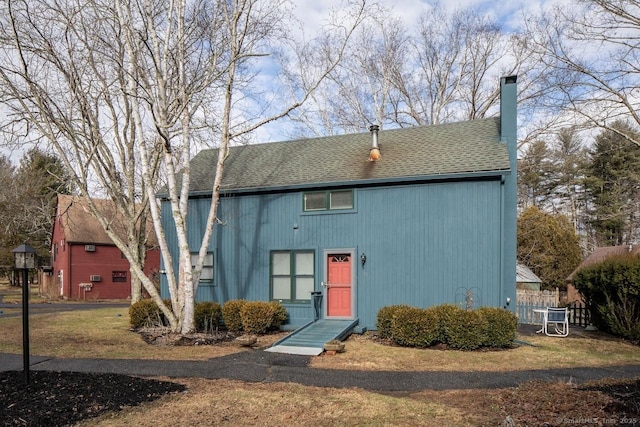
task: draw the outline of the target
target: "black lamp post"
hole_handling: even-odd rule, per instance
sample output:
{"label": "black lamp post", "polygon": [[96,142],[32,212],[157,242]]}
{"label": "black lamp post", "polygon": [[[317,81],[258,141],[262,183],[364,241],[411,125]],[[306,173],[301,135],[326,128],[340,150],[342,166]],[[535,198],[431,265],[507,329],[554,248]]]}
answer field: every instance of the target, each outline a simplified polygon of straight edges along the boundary
{"label": "black lamp post", "polygon": [[16,270],[23,270],[22,287],[23,285],[22,302],[23,332],[23,368],[24,380],[26,385],[30,384],[29,363],[29,338],[28,307],[29,289],[28,276],[29,270],[35,268],[36,252],[34,248],[25,243],[11,251],[14,253]]}

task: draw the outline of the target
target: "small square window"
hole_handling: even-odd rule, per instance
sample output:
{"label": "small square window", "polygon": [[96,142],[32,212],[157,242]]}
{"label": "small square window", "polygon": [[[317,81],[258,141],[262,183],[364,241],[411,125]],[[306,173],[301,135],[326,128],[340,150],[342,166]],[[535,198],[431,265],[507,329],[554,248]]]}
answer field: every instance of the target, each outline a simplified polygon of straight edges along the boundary
{"label": "small square window", "polygon": [[[213,282],[214,277],[213,262],[213,253],[208,252],[205,256],[203,263],[202,269],[200,275],[200,282]],[[192,266],[194,269],[197,262],[198,254],[191,253],[191,260]]]}
{"label": "small square window", "polygon": [[330,209],[353,209],[353,193],[350,189],[346,191],[334,191],[330,192]]}
{"label": "small square window", "polygon": [[112,282],[127,282],[127,271],[112,271]]}
{"label": "small square window", "polygon": [[308,193],[304,194],[304,210],[307,211],[322,210],[326,210],[327,206],[326,205],[326,192],[317,192],[315,193]]}

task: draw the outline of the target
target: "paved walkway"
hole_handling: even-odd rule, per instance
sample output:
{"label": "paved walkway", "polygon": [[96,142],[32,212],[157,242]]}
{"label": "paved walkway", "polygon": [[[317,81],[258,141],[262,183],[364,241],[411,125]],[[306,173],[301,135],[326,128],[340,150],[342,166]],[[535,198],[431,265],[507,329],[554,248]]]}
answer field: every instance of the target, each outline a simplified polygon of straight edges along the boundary
{"label": "paved walkway", "polygon": [[[67,359],[30,356],[30,370],[73,371],[77,372],[114,373],[141,376],[198,377],[210,379],[233,379],[251,382],[291,382],[311,386],[345,388],[355,387],[378,392],[408,392],[422,390],[497,388],[513,387],[530,380],[560,381],[577,383],[604,378],[627,378],[640,377],[640,365],[633,365],[599,368],[575,368],[498,372],[401,372],[379,371],[354,371],[308,368],[310,357],[265,352],[261,350],[253,350],[203,361],[116,360],[112,359]],[[22,354],[0,353],[0,371],[23,370]]]}

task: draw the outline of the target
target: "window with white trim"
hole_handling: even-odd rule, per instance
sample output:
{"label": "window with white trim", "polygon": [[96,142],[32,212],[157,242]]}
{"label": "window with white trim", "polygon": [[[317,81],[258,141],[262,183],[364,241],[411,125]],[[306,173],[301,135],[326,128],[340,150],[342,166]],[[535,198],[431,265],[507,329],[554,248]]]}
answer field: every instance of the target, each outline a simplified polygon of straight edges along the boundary
{"label": "window with white trim", "polygon": [[311,250],[301,250],[297,251],[271,251],[271,276],[270,287],[271,299],[275,300],[295,302],[296,301],[309,301],[311,297],[311,293],[314,289],[315,277],[315,253]]}

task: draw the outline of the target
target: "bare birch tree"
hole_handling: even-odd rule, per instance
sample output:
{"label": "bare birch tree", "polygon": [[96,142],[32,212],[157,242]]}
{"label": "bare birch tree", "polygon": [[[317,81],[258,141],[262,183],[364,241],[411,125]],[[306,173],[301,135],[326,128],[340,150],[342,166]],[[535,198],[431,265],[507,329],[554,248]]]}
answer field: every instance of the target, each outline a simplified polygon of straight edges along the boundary
{"label": "bare birch tree", "polygon": [[584,127],[598,127],[614,132],[638,145],[637,134],[625,133],[612,125],[618,120],[631,120],[640,126],[640,11],[640,0],[575,0],[558,8],[552,12],[528,21],[528,29],[523,39],[532,56],[550,71],[548,78],[549,86],[557,89],[548,99],[549,106],[571,118],[577,117]]}
{"label": "bare birch tree", "polygon": [[519,100],[522,106],[544,93],[538,82],[542,73],[532,72],[537,65],[529,61],[521,44],[499,27],[498,23],[472,9],[459,10],[451,16],[435,6],[419,17],[415,31],[408,30],[413,24],[390,17],[388,11],[383,10],[367,25],[361,27],[349,48],[347,58],[338,66],[324,86],[304,108],[299,117],[299,132],[320,135],[329,133],[363,131],[371,122],[391,127],[403,127],[434,124],[481,118],[496,114],[499,97],[499,76],[523,73],[519,81]]}
{"label": "bare birch tree", "polygon": [[[3,3],[0,33],[2,63],[0,67],[0,92],[4,107],[10,112],[3,124],[4,135],[11,144],[45,144],[53,146],[72,177],[74,186],[89,202],[87,207],[99,220],[112,239],[127,256],[132,266],[145,264],[147,234],[146,230],[148,198],[140,192],[142,183],[137,170],[136,142],[124,85],[125,77],[124,70],[114,65],[123,60],[123,46],[117,35],[119,29],[107,3],[72,1],[51,2],[43,1],[9,1]],[[92,200],[96,197],[107,197],[113,200],[118,210],[103,211]],[[132,277],[132,302],[140,299],[140,275],[135,273]],[[117,236],[110,224],[121,216],[125,219],[126,230]]]}
{"label": "bare birch tree", "polygon": [[[353,31],[366,17],[364,2],[356,3],[322,28],[324,36],[305,43],[294,39],[288,1],[244,0],[186,1],[60,0],[55,2],[43,1],[10,1],[3,5],[0,76],[0,94],[12,114],[6,129],[54,145],[66,162],[82,195],[92,196],[96,188],[115,202],[132,224],[130,235],[124,240],[110,229],[109,222],[89,197],[91,211],[130,261],[131,269],[162,310],[174,331],[186,333],[193,329],[194,300],[206,252],[215,226],[222,175],[231,144],[267,123],[285,116],[300,106],[339,63]],[[219,147],[215,181],[211,188],[212,200],[204,234],[195,249],[187,239],[188,195],[191,179],[189,161],[202,140]],[[168,307],[149,278],[145,276],[133,241],[146,213],[150,213],[162,253],[171,303]],[[300,83],[294,100],[286,103],[274,96],[255,96],[260,89],[259,70],[264,61],[281,58],[290,62],[289,73]],[[165,180],[164,195],[170,207],[179,247],[177,264],[168,247],[160,203],[156,197],[160,169]],[[192,250],[199,254],[195,267],[191,263]],[[278,89],[269,88],[269,93],[278,93]]]}

